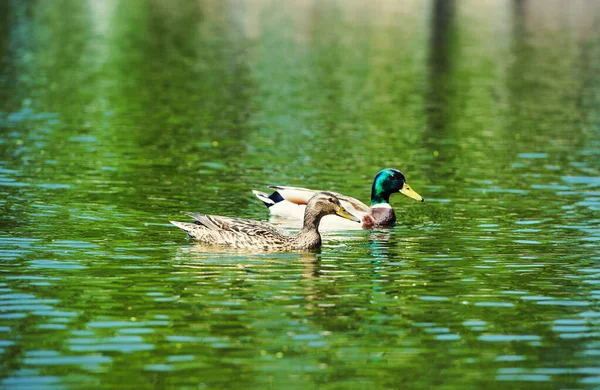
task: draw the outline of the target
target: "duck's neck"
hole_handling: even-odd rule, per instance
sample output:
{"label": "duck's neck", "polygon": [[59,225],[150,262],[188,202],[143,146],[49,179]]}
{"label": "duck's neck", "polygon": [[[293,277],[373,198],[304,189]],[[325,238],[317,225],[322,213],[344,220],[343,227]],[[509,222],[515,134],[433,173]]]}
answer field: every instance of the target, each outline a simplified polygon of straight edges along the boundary
{"label": "duck's neck", "polygon": [[389,226],[394,224],[396,220],[395,212],[389,203],[390,192],[384,190],[379,186],[377,182],[374,182],[372,187],[371,202],[371,214],[374,220],[374,226]]}
{"label": "duck's neck", "polygon": [[381,204],[389,204],[389,201],[390,193],[386,191],[383,191],[376,181],[375,183],[374,181],[372,188],[371,199],[371,206],[373,206]]}
{"label": "duck's neck", "polygon": [[318,229],[321,219],[324,215],[318,213],[312,212],[307,210],[307,212],[305,212],[303,226],[301,230],[295,239],[299,247],[306,248],[315,248],[320,247],[321,243],[321,237]]}

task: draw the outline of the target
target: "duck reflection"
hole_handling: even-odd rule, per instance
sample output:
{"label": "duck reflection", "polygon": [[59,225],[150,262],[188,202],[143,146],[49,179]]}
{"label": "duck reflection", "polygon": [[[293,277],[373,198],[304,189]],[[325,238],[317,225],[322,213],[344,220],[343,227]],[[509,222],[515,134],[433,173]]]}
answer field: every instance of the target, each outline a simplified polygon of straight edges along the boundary
{"label": "duck reflection", "polygon": [[379,230],[375,230],[370,232],[369,242],[368,246],[370,255],[372,259],[372,263],[376,264],[383,260],[387,260],[389,257],[389,242],[391,235],[389,231]]}
{"label": "duck reflection", "polygon": [[303,278],[310,279],[319,275],[319,260],[320,250],[277,253],[262,251],[250,251],[246,249],[227,248],[210,245],[197,244],[186,247],[182,247],[176,253],[175,258],[179,263],[178,267],[200,270],[207,272],[214,276],[216,266],[225,272],[233,270],[240,270],[248,274],[289,272],[280,268],[289,266],[295,269],[300,266],[299,273]]}

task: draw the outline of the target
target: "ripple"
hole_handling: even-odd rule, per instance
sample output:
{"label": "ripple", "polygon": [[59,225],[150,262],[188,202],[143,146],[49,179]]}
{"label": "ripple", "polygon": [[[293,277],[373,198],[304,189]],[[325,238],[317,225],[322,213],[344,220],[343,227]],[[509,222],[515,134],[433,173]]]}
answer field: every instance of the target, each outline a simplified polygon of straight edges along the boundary
{"label": "ripple", "polygon": [[72,318],[77,316],[78,314],[75,312],[71,312],[56,310],[52,310],[50,311],[35,311],[31,314],[33,314],[37,316],[49,317],[68,318]]}
{"label": "ripple", "polygon": [[25,313],[7,313],[5,314],[0,314],[0,319],[18,319],[26,317],[28,315]]}
{"label": "ripple", "polygon": [[514,335],[492,334],[482,335],[478,336],[478,339],[482,341],[499,342],[522,341],[540,341],[542,337],[535,335]]}
{"label": "ripple", "polygon": [[68,349],[74,352],[114,352],[129,353],[141,351],[146,351],[154,349],[154,345],[149,343],[145,343],[142,336],[128,335],[126,336],[118,336],[103,338],[72,338],[66,340],[69,345]]}
{"label": "ripple", "polygon": [[449,299],[448,297],[440,296],[419,296],[419,299],[425,301],[449,301]]}
{"label": "ripple", "polygon": [[108,363],[112,363],[112,358],[107,356],[99,355],[86,355],[82,356],[60,356],[38,357],[27,357],[23,360],[26,364],[35,365],[42,365],[46,366],[51,365],[92,365]]}
{"label": "ripple", "polygon": [[212,162],[204,161],[206,162],[202,162],[200,165],[216,170],[223,170],[225,167],[225,165],[221,163],[217,162]]}
{"label": "ripple", "polygon": [[94,143],[98,141],[97,137],[90,135],[83,135],[79,136],[74,136],[69,138],[68,140],[72,142],[79,143]]}
{"label": "ripple", "polygon": [[586,384],[600,384],[600,376],[594,376],[592,377],[587,377],[579,380],[579,383]]}
{"label": "ripple", "polygon": [[588,186],[589,187],[600,187],[600,177],[596,176],[562,176],[561,179],[565,182],[569,183],[570,184],[584,184]]}
{"label": "ripple", "polygon": [[50,244],[48,244],[48,247],[60,247],[77,248],[82,249],[97,248],[100,246],[99,245],[92,243],[84,241],[74,240],[55,240]]}
{"label": "ripple", "polygon": [[298,341],[308,341],[319,340],[323,338],[323,336],[319,334],[294,334],[296,335],[292,335],[292,339]]}
{"label": "ripple", "polygon": [[35,186],[40,188],[51,189],[68,189],[72,188],[72,186],[68,184],[48,183],[44,183],[40,184],[36,184]]}
{"label": "ripple", "polygon": [[520,225],[533,225],[542,223],[544,221],[538,220],[518,220],[520,221],[515,221],[515,224]]}
{"label": "ripple", "polygon": [[502,375],[497,375],[495,379],[498,381],[514,381],[537,382],[547,382],[551,380],[551,377],[547,375],[533,374],[518,374],[508,375],[504,374]]}
{"label": "ripple", "polygon": [[31,357],[43,357],[54,356],[58,356],[61,354],[57,351],[51,350],[31,350],[33,351],[28,351],[26,352],[26,356]]}
{"label": "ripple", "polygon": [[436,335],[435,338],[437,340],[445,341],[449,341],[460,340],[461,338],[461,336],[457,334],[438,334],[440,335]]}
{"label": "ripple", "polygon": [[10,377],[2,379],[2,384],[5,388],[10,389],[44,389],[63,388],[55,386],[62,382],[61,378],[54,376],[18,376],[14,377]]}
{"label": "ripple", "polygon": [[424,257],[420,260],[429,261],[434,261],[438,262],[449,261],[457,261],[464,260],[463,258],[459,257],[449,257],[444,255],[440,255],[436,257]]}
{"label": "ripple", "polygon": [[30,183],[18,182],[14,179],[0,178],[0,186],[9,187],[26,187],[30,186]]}
{"label": "ripple", "polygon": [[149,371],[156,371],[163,372],[172,371],[174,367],[172,365],[166,364],[147,364],[144,366],[144,370]]}
{"label": "ripple", "polygon": [[583,326],[565,325],[554,325],[556,326],[552,326],[552,330],[556,332],[586,332],[590,330],[591,329],[587,326]]}
{"label": "ripple", "polygon": [[542,242],[534,240],[514,240],[512,241],[519,244],[532,245],[537,245],[542,244]]}
{"label": "ripple", "polygon": [[30,268],[39,268],[62,269],[84,269],[88,267],[82,265],[75,262],[64,261],[46,260],[34,260],[30,262]]}
{"label": "ripple", "polygon": [[41,299],[21,298],[5,299],[0,300],[0,305],[17,305],[21,307],[28,305],[43,304],[54,304],[60,301],[53,299]]}
{"label": "ripple", "polygon": [[502,188],[496,187],[492,187],[490,188],[468,188],[467,190],[476,192],[485,193],[507,193],[512,194],[525,195],[529,194],[529,190],[509,189]]}
{"label": "ripple", "polygon": [[141,334],[148,334],[153,333],[156,331],[154,329],[150,328],[126,328],[122,329],[119,329],[117,333],[130,335]]}
{"label": "ripple", "polygon": [[63,324],[56,324],[49,323],[45,324],[38,324],[37,327],[38,329],[55,330],[63,330],[67,329],[67,325]]}
{"label": "ripple", "polygon": [[565,306],[589,306],[591,302],[583,301],[582,301],[560,300],[545,300],[541,301],[538,301],[537,304],[542,305],[546,305]]}
{"label": "ripple", "polygon": [[428,327],[430,328],[425,328],[425,331],[428,333],[449,333],[450,331],[450,329],[446,327]]}
{"label": "ripple", "polygon": [[28,249],[32,247],[32,245],[39,243],[39,239],[30,238],[14,237],[0,237],[0,245],[7,246],[16,246],[20,248],[24,248]]}
{"label": "ripple", "polygon": [[548,157],[548,153],[537,153],[531,152],[533,153],[520,153],[516,156],[519,158],[528,159],[544,159]]}
{"label": "ripple", "polygon": [[171,342],[184,343],[190,342],[193,343],[205,341],[206,342],[212,342],[220,340],[217,338],[205,338],[194,336],[184,336],[172,335],[168,335],[167,337],[166,335],[166,340]]}
{"label": "ripple", "polygon": [[36,275],[9,275],[4,277],[5,279],[16,280],[40,281],[45,281],[52,280],[56,281],[61,279],[57,277],[52,277]]}
{"label": "ripple", "polygon": [[172,355],[167,357],[167,361],[170,362],[174,363],[177,362],[188,362],[193,361],[197,358],[193,355]]}
{"label": "ripple", "polygon": [[556,184],[544,185],[536,184],[532,184],[531,187],[533,189],[553,190],[556,191],[565,191],[570,189],[570,187],[563,185]]}
{"label": "ripple", "polygon": [[485,326],[488,324],[487,321],[475,320],[468,320],[463,322],[462,324],[465,326],[470,326],[468,327],[475,326]]}
{"label": "ripple", "polygon": [[513,231],[516,233],[537,233],[543,230],[540,229],[526,228],[523,229],[517,229]]}
{"label": "ripple", "polygon": [[38,304],[31,304],[27,305],[22,305],[12,306],[4,305],[0,305],[0,311],[4,312],[11,311],[16,311],[20,312],[25,311],[50,311],[54,308],[51,306],[44,305]]}
{"label": "ripple", "polygon": [[410,325],[417,327],[428,327],[435,326],[437,325],[433,322],[414,322]]}
{"label": "ripple", "polygon": [[512,361],[523,361],[527,360],[525,356],[519,355],[501,355],[496,357],[495,361],[509,362]]}
{"label": "ripple", "polygon": [[585,312],[579,313],[580,316],[585,317],[600,317],[600,311],[594,312],[590,311]]}
{"label": "ripple", "polygon": [[589,332],[585,333],[562,333],[558,336],[562,339],[577,339],[592,338],[596,338],[600,336],[600,332]]}
{"label": "ripple", "polygon": [[87,327],[96,328],[113,328],[136,327],[161,326],[168,326],[170,322],[161,320],[137,321],[120,321],[116,320],[114,321],[95,321],[88,323]]}
{"label": "ripple", "polygon": [[35,295],[31,294],[21,293],[11,293],[9,294],[4,294],[0,295],[0,300],[21,300],[36,299]]}
{"label": "ripple", "polygon": [[484,307],[513,307],[514,305],[513,303],[507,302],[477,302],[476,301],[475,306]]}

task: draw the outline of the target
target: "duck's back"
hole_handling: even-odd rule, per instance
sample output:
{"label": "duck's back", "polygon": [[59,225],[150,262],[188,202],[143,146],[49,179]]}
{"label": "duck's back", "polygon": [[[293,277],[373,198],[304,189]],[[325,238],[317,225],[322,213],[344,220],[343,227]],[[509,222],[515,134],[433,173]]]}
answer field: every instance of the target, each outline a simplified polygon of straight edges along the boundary
{"label": "duck's back", "polygon": [[292,240],[290,235],[286,231],[266,223],[245,219],[199,214],[187,214],[196,220],[189,229],[184,229],[193,237],[203,242],[211,244],[227,245],[238,248],[252,248],[264,250],[270,250],[288,247],[292,245]]}
{"label": "duck's back", "polygon": [[[298,205],[305,205],[314,194],[321,191],[298,187],[282,186],[268,186],[280,194],[283,199]],[[336,196],[344,207],[351,213],[370,213],[370,208],[358,199],[331,191],[327,191]]]}

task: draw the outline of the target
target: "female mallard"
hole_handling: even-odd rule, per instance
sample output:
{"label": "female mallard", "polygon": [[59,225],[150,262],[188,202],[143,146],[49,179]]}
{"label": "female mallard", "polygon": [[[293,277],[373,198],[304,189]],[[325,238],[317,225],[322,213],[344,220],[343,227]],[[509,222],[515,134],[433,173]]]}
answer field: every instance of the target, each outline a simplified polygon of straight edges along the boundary
{"label": "female mallard", "polygon": [[171,221],[171,223],[185,231],[191,237],[205,243],[232,246],[230,247],[277,251],[311,249],[321,247],[321,237],[318,230],[319,224],[322,218],[327,215],[334,214],[356,222],[361,221],[347,211],[333,193],[325,192],[317,192],[308,200],[304,213],[304,224],[299,234],[293,235],[268,223],[251,220],[201,214],[186,214],[197,220],[193,223],[187,223]]}
{"label": "female mallard", "polygon": [[[408,185],[404,176],[400,171],[390,168],[379,171],[373,181],[371,197],[371,208],[357,199],[332,192],[346,209],[360,219],[362,223],[362,227],[369,228],[377,226],[393,226],[396,221],[396,215],[388,200],[391,194],[399,192],[413,199],[423,202],[423,198]],[[257,191],[252,192],[268,207],[272,215],[277,216],[297,219],[301,217],[308,199],[317,191],[303,188],[280,186],[269,186],[276,191],[270,195]],[[349,224],[342,220],[335,221],[326,216],[321,225],[324,229],[357,228],[361,225]]]}

